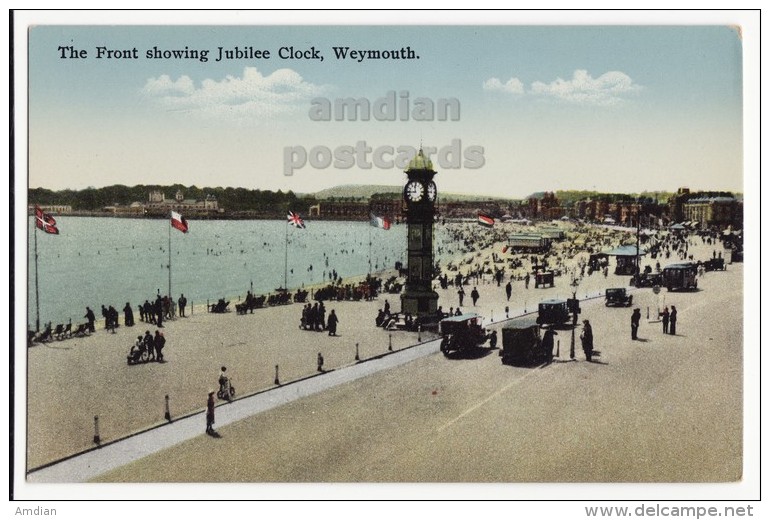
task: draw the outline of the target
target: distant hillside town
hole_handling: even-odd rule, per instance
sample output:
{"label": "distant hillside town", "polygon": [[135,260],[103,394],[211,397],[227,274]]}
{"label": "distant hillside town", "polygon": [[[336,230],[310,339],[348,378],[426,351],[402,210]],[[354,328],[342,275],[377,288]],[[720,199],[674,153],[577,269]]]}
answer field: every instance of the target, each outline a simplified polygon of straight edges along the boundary
{"label": "distant hillside town", "polygon": [[[100,197],[98,188],[87,197],[78,197],[79,192],[53,192],[45,190],[36,197],[36,190],[30,190],[30,213],[36,204],[49,213],[63,215],[90,215],[144,218],[163,218],[173,209],[189,218],[244,219],[279,219],[289,209],[300,212],[309,220],[368,220],[371,213],[397,223],[403,221],[406,207],[401,193],[387,186],[388,192],[360,196],[361,189],[350,187],[358,196],[340,196],[345,190],[334,190],[335,196],[304,195],[276,192],[227,188],[205,189],[191,188],[193,196],[186,195],[184,187],[175,187],[173,198],[168,198],[163,187],[146,190],[145,199],[93,206]],[[524,199],[500,199],[480,197],[447,197],[437,201],[438,219],[475,219],[480,212],[500,220],[533,221],[568,220],[629,226],[661,227],[679,223],[695,228],[741,229],[743,220],[743,200],[731,192],[693,191],[681,187],[675,194],[634,196],[626,194],[611,194],[575,192],[547,192],[535,193]],[[111,187],[103,188],[117,198],[130,196]],[[121,187],[135,195],[136,188]],[[59,203],[69,198],[72,204]]]}

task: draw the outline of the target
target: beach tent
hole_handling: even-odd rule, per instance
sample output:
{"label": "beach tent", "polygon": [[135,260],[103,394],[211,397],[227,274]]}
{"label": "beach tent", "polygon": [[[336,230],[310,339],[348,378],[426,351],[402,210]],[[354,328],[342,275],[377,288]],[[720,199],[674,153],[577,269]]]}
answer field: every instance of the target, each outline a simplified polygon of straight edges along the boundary
{"label": "beach tent", "polygon": [[616,257],[616,264],[615,275],[631,275],[636,274],[638,257],[641,256],[646,255],[647,251],[642,248],[637,249],[637,245],[623,245],[607,251],[603,251],[604,254]]}
{"label": "beach tent", "polygon": [[686,229],[684,225],[680,224],[674,224],[670,226],[670,229],[674,231],[682,231]]}

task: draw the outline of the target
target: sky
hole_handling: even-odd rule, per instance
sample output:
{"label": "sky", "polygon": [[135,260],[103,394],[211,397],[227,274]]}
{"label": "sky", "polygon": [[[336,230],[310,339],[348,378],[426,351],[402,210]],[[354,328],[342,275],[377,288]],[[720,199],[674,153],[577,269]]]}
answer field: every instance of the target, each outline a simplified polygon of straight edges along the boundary
{"label": "sky", "polygon": [[[310,192],[345,184],[402,184],[404,157],[421,146],[437,150],[432,154],[439,191],[519,198],[536,191],[576,189],[609,192],[674,191],[679,187],[743,192],[743,50],[739,31],[726,25],[429,25],[277,25],[205,25],[167,25],[160,16],[157,25],[36,25],[29,29],[28,89],[29,187],[78,189],[116,184],[173,184]],[[402,59],[338,59],[334,49],[395,51]],[[361,113],[335,118],[334,106],[347,98],[370,107],[368,121]],[[219,48],[268,51],[269,58],[245,57],[218,61]],[[205,59],[164,57],[163,51],[209,51]],[[442,121],[435,110],[444,99],[454,107]],[[307,52],[308,58],[282,57],[290,49]],[[330,120],[318,120],[318,109],[330,105]],[[106,50],[123,51],[121,58],[106,58]],[[382,120],[390,109],[396,120]]]}

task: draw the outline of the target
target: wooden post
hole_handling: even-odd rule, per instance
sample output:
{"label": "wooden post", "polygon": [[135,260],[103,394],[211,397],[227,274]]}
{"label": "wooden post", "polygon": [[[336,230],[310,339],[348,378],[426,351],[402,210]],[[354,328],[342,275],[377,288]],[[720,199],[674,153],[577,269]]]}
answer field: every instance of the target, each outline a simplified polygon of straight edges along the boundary
{"label": "wooden post", "polygon": [[99,422],[98,415],[94,415],[94,432],[93,442],[98,445],[100,445],[99,424]]}

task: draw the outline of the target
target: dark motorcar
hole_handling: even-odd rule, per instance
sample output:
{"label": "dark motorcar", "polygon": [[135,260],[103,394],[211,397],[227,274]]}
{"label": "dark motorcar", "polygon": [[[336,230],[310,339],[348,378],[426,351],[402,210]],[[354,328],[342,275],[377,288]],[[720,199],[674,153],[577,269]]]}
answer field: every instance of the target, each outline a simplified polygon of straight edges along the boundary
{"label": "dark motorcar", "polygon": [[530,322],[522,324],[508,324],[503,327],[502,332],[502,341],[503,347],[500,354],[502,358],[502,363],[509,365],[530,365],[548,360],[548,353],[543,349],[539,326]]}
{"label": "dark motorcar", "polygon": [[549,286],[554,288],[554,271],[542,271],[535,274],[535,288]]}
{"label": "dark motorcar", "polygon": [[544,325],[560,325],[569,321],[571,317],[567,301],[558,299],[547,299],[538,304],[538,311],[537,324]]}
{"label": "dark motorcar", "polygon": [[439,331],[442,336],[442,341],[440,347],[441,352],[446,355],[452,352],[460,352],[479,347],[487,341],[488,336],[485,330],[481,325],[482,316],[472,313],[449,317],[442,319],[439,324]]}
{"label": "dark motorcar", "polygon": [[631,307],[633,296],[628,294],[627,293],[625,288],[608,288],[605,292],[605,306],[622,306]]}
{"label": "dark motorcar", "polygon": [[647,287],[653,287],[662,285],[662,273],[642,273],[632,279],[632,285],[638,288]]}
{"label": "dark motorcar", "polygon": [[706,261],[702,264],[705,271],[725,270],[726,268],[725,262],[723,258],[714,258]]}

